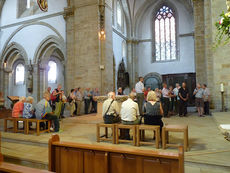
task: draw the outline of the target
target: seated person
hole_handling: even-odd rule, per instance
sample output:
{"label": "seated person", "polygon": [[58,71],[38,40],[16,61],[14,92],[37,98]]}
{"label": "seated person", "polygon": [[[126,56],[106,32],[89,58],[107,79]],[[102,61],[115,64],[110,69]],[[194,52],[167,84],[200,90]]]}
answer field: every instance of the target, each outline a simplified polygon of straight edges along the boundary
{"label": "seated person", "polygon": [[55,128],[54,128],[55,130],[53,131],[58,132],[59,130],[59,120],[57,116],[52,113],[52,109],[49,103],[50,99],[50,94],[46,92],[43,94],[43,98],[40,102],[39,101],[35,107],[36,111],[35,114],[37,119],[43,119],[52,120],[54,123]]}
{"label": "seated person", "polygon": [[26,98],[26,102],[24,104],[23,114],[23,118],[31,119],[29,118],[35,118],[35,113],[33,105],[33,101],[34,101],[33,97],[29,96]]}
{"label": "seated person", "polygon": [[[129,125],[135,125],[140,124],[140,116],[138,104],[135,101],[134,103],[135,95],[133,92],[131,92],[128,99],[122,103],[121,108],[121,116],[122,124]],[[129,129],[123,129],[121,132],[121,138],[124,138],[128,140],[130,139],[129,133]],[[122,132],[123,130],[123,134]]]}
{"label": "seated person", "polygon": [[3,95],[2,91],[1,93],[0,91],[0,108],[4,108],[5,101]]}
{"label": "seated person", "polygon": [[105,124],[109,124],[116,123],[120,122],[119,111],[119,107],[117,101],[113,100],[115,99],[115,94],[114,92],[110,92],[108,95],[108,99],[105,101],[104,101],[102,110],[102,114],[104,121]]}
{"label": "seated person", "polygon": [[156,93],[154,91],[150,91],[147,96],[147,101],[144,106],[144,124],[151,125],[159,125],[160,127],[161,130],[163,126],[163,124],[162,118],[163,112],[162,105],[161,104],[158,100]]}
{"label": "seated person", "polygon": [[25,100],[26,102],[26,98],[22,96],[23,97],[20,97],[18,102],[14,104],[14,106],[12,112],[12,117],[14,118],[18,118],[22,117],[23,113],[24,105]]}

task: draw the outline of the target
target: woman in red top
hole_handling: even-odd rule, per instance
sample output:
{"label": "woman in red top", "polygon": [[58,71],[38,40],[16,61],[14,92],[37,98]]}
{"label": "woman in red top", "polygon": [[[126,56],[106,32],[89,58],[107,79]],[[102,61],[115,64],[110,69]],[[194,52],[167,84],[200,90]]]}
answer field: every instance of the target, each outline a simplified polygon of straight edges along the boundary
{"label": "woman in red top", "polygon": [[15,104],[13,108],[12,115],[13,118],[17,118],[22,117],[24,107],[24,103],[26,100],[26,98],[24,97],[20,97],[19,101],[16,103]]}

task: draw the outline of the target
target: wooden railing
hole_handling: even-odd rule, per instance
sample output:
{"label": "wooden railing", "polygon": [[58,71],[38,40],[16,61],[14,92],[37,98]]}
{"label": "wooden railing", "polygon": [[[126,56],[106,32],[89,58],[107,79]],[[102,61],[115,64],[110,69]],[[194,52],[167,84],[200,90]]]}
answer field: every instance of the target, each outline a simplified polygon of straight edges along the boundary
{"label": "wooden railing", "polygon": [[49,170],[59,173],[70,173],[68,172],[77,173],[184,173],[184,156],[183,147],[179,147],[179,153],[166,152],[147,150],[142,150],[134,148],[115,146],[106,146],[98,145],[82,144],[66,142],[61,142],[58,135],[53,135],[49,142]]}

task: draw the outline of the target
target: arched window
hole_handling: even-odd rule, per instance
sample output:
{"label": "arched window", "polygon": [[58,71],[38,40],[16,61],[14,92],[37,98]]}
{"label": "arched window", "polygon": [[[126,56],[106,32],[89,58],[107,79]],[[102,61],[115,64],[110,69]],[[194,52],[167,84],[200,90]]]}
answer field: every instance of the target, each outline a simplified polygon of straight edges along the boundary
{"label": "arched window", "polygon": [[176,46],[176,25],[175,18],[173,10],[169,7],[165,5],[163,5],[158,11],[155,17],[154,16],[155,36],[155,45],[154,43],[155,49],[155,61],[170,61],[175,60],[177,59]]}
{"label": "arched window", "polygon": [[57,75],[57,66],[56,62],[52,61],[49,61],[48,66],[49,66],[48,77],[48,83],[56,83]]}
{"label": "arched window", "polygon": [[18,64],[15,69],[15,81],[16,85],[24,84],[25,74],[25,68],[23,64]]}
{"label": "arched window", "polygon": [[122,13],[121,6],[119,1],[117,1],[117,23],[119,27],[122,27]]}

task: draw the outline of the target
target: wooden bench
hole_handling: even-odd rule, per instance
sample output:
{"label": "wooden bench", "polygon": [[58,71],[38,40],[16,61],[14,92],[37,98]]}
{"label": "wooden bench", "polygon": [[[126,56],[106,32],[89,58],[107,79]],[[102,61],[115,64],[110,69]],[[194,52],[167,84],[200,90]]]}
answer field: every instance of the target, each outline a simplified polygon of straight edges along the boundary
{"label": "wooden bench", "polygon": [[[4,130],[5,132],[10,131],[14,131],[12,132],[16,133],[16,125],[17,127],[16,123],[15,118],[10,117],[8,118],[4,118]],[[9,128],[8,125],[8,121],[12,122],[12,127]]]}
{"label": "wooden bench", "polygon": [[[35,119],[17,118],[12,118],[13,117],[9,118],[5,118],[4,121],[4,131],[6,132],[11,130],[15,133],[20,132],[25,132],[23,133],[28,134],[34,132],[39,136],[41,134],[39,133],[48,132],[49,134],[50,130],[50,121],[45,119],[41,120]],[[48,129],[40,130],[40,124],[41,122],[46,123],[48,123]],[[36,123],[36,129],[34,130],[30,130],[29,127],[29,123]],[[23,121],[24,127],[24,129],[22,130],[20,130],[18,125],[19,123],[19,121]],[[7,122],[9,121],[13,122],[13,128],[9,128]]]}
{"label": "wooden bench", "polygon": [[[49,120],[43,119],[42,120],[36,119],[27,119],[26,134],[33,133],[35,132],[37,135],[38,137],[40,134],[41,133],[46,132],[50,133],[50,126],[51,124]],[[40,127],[40,123],[48,123],[48,128],[46,129],[41,130]],[[30,130],[29,125],[29,123],[35,123],[36,125],[36,129],[34,130]]]}
{"label": "wooden bench", "polygon": [[[113,144],[115,144],[115,124],[108,124],[100,123],[98,124],[97,125],[97,142],[104,141],[112,141]],[[109,138],[108,137],[108,129],[109,127],[112,131],[112,135],[111,133],[112,138],[113,139]],[[100,129],[103,128],[104,128],[105,132],[105,134],[101,136],[100,133]]]}
{"label": "wooden bench", "polygon": [[115,145],[111,146],[105,146],[93,144],[82,144],[66,142],[61,142],[58,135],[53,135],[49,142],[49,170],[59,173],[66,173],[70,172],[85,173],[131,173],[129,172],[136,173],[148,172],[155,173],[184,173],[184,158],[183,147],[179,147],[179,153],[148,150],[141,150],[136,148],[130,147],[123,147]]}
{"label": "wooden bench", "polygon": [[[129,143],[133,143],[134,147],[136,144],[136,125],[127,125],[121,124],[117,124],[115,125],[116,129],[116,133],[115,131],[116,135],[115,133],[116,137],[116,144],[119,144],[120,142]],[[133,139],[131,140],[119,139],[119,130],[122,129],[128,129],[133,131]]]}
{"label": "wooden bench", "polygon": [[188,133],[188,125],[165,125],[162,130],[162,145],[163,149],[165,149],[169,146],[174,147],[178,147],[178,144],[170,144],[169,141],[169,132],[181,132],[183,133],[183,137],[184,149],[186,151],[188,151],[189,146]]}
{"label": "wooden bench", "polygon": [[[145,130],[149,130],[153,132],[154,132],[155,136],[155,141],[155,145],[157,149],[159,148],[160,136],[160,126],[148,125],[137,125],[137,146],[140,146],[140,144],[144,144],[153,145],[154,143],[152,142],[141,141],[141,137],[143,141],[144,139],[145,141]],[[142,135],[141,136],[141,131],[144,134]]]}

